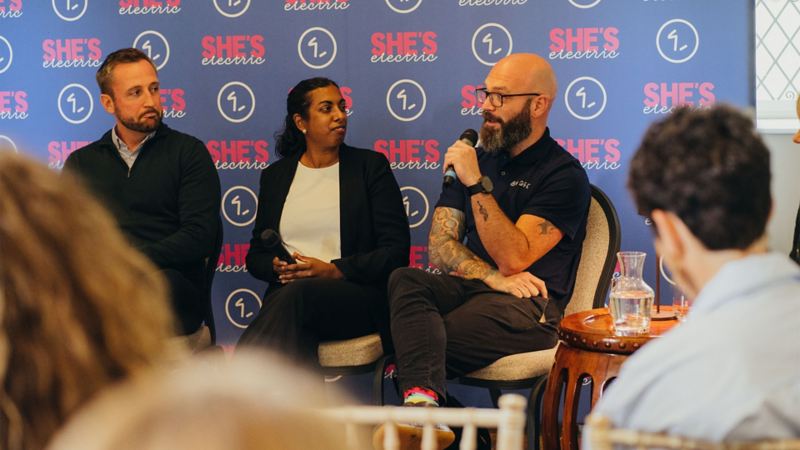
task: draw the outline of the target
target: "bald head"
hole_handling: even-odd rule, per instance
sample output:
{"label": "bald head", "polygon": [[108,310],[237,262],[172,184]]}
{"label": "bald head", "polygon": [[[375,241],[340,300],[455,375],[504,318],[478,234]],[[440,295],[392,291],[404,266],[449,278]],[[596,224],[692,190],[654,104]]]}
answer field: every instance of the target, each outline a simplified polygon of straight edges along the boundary
{"label": "bald head", "polygon": [[540,92],[552,98],[556,96],[557,86],[556,78],[551,66],[544,58],[532,53],[514,53],[500,60],[490,72],[489,77],[499,80],[504,80],[510,84],[512,89],[522,89],[528,92]]}

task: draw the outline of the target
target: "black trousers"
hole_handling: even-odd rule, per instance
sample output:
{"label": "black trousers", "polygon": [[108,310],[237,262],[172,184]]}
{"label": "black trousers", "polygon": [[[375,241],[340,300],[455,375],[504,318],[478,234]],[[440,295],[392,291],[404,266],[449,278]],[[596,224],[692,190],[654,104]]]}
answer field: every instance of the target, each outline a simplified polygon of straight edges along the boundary
{"label": "black trousers", "polygon": [[[445,380],[465,374],[486,366],[500,358],[512,354],[552,348],[557,342],[557,327],[562,314],[557,306],[543,298],[519,298],[491,289],[483,281],[463,279],[447,275],[434,275],[418,269],[402,268],[393,272],[388,282],[391,328],[397,359],[399,384],[402,391],[418,386],[435,390],[443,399],[446,395]],[[543,312],[546,319],[544,323],[539,323]]]}
{"label": "black trousers", "polygon": [[260,345],[273,349],[305,364],[314,366],[318,364],[317,348],[320,341],[349,339],[381,331],[384,348],[389,347],[388,318],[385,290],[342,280],[309,278],[296,281],[266,292],[262,307],[257,316],[240,338],[238,346]]}
{"label": "black trousers", "polygon": [[206,304],[210,301],[207,296],[199,287],[199,282],[191,279],[184,273],[175,269],[162,269],[161,273],[167,281],[169,289],[173,310],[177,320],[178,331],[183,335],[187,335],[197,331],[206,316],[206,309],[211,306]]}

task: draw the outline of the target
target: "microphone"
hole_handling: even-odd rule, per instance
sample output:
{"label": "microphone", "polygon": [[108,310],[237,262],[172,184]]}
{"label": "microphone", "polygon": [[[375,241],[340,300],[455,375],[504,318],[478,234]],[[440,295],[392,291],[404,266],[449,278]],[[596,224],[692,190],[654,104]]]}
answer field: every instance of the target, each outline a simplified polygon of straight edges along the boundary
{"label": "microphone", "polygon": [[[478,133],[473,129],[467,129],[460,135],[459,140],[473,147],[476,145],[478,138]],[[455,180],[457,175],[452,165],[449,165],[446,170],[444,175],[443,182],[444,186],[448,186],[452,184]]]}
{"label": "microphone", "polygon": [[297,263],[285,247],[279,233],[272,229],[265,229],[260,236],[263,244],[266,248],[276,254],[278,258],[291,264]]}

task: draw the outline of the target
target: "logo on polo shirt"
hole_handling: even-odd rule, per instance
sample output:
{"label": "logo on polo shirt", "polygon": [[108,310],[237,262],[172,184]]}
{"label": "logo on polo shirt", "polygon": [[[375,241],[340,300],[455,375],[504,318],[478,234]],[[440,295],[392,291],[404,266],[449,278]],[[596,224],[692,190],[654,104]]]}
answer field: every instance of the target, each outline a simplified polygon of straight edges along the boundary
{"label": "logo on polo shirt", "polygon": [[55,169],[59,169],[63,168],[65,162],[71,153],[91,143],[90,141],[50,141],[47,146],[48,154],[48,167]]}
{"label": "logo on polo shirt", "polygon": [[250,247],[250,243],[225,243],[222,247],[216,269],[217,272],[228,273],[233,273],[246,272],[246,256]]}
{"label": "logo on polo shirt", "polygon": [[218,35],[214,36],[210,35],[204,36],[201,41],[202,51],[202,65],[259,65],[265,62],[264,55],[265,57],[264,36],[258,35],[230,35],[226,36]]}
{"label": "logo on polo shirt", "polygon": [[13,49],[10,42],[4,37],[0,35],[0,74],[4,73],[10,68],[13,61]]}
{"label": "logo on polo shirt", "polygon": [[699,34],[693,24],[686,20],[682,19],[674,19],[666,22],[659,28],[656,39],[656,44],[659,54],[667,61],[677,64],[683,63],[690,60],[696,53],[699,47]]}
{"label": "logo on polo shirt", "polygon": [[601,0],[569,0],[569,3],[578,8],[585,9],[591,8],[595,6],[600,3]]}
{"label": "logo on polo shirt", "polygon": [[120,15],[137,15],[156,14],[160,15],[169,14],[178,14],[181,10],[181,4],[182,0],[119,0],[119,9],[118,11]]}
{"label": "logo on polo shirt", "polygon": [[102,58],[101,42],[99,38],[71,38],[69,39],[46,39],[42,42],[43,56],[42,68],[48,68],[100,67]]}
{"label": "logo on polo shirt", "polygon": [[458,0],[458,6],[463,7],[470,7],[493,6],[515,6],[527,4],[528,0]]}
{"label": "logo on polo shirt", "polygon": [[239,185],[229,188],[224,194],[222,200],[222,209],[223,215],[228,222],[233,225],[239,227],[244,227],[248,226],[255,220],[258,204],[258,199],[256,195],[249,187]]}
{"label": "logo on polo shirt", "polygon": [[621,155],[620,148],[620,141],[615,138],[569,138],[565,139],[555,139],[558,143],[577,159],[578,159],[585,170],[615,170],[619,169],[621,165],[620,160]]}
{"label": "logo on polo shirt", "polygon": [[393,11],[397,13],[403,14],[410,13],[414,11],[421,5],[423,0],[385,0],[388,7]]}
{"label": "logo on polo shirt", "polygon": [[420,117],[425,112],[427,97],[424,89],[420,84],[413,80],[409,79],[401,79],[392,84],[387,91],[386,100],[387,109],[394,118],[400,121],[406,122],[413,121]]}
{"label": "logo on polo shirt", "polygon": [[214,8],[222,15],[228,18],[236,18],[246,13],[250,6],[251,0],[213,0]]}
{"label": "logo on polo shirt", "polygon": [[77,83],[73,83],[63,87],[58,96],[57,103],[59,112],[62,118],[69,123],[74,124],[80,124],[88,120],[93,111],[93,99],[91,94],[85,86]]}
{"label": "logo on polo shirt", "polygon": [[218,92],[217,101],[218,110],[223,117],[230,122],[235,123],[239,123],[247,121],[251,116],[255,109],[256,98],[251,88],[245,83],[236,81],[232,81],[224,85]]}
{"label": "logo on polo shirt", "polygon": [[316,11],[343,10],[349,8],[350,4],[350,0],[284,0],[284,11]]}
{"label": "logo on polo shirt", "polygon": [[438,49],[437,34],[432,31],[411,31],[409,32],[376,32],[371,35],[372,50],[371,63],[426,62],[432,62],[438,59],[437,53]]}
{"label": "logo on polo shirt", "polygon": [[88,6],[89,0],[52,0],[52,6],[55,13],[62,20],[71,22],[79,20],[85,13]]}
{"label": "logo on polo shirt", "polygon": [[261,298],[256,293],[249,289],[243,288],[239,288],[230,293],[226,300],[225,305],[226,315],[231,324],[242,329],[246,329],[250,323],[254,320],[260,309],[262,304]]}
{"label": "logo on polo shirt", "polygon": [[258,140],[210,140],[205,144],[218,170],[232,170],[234,169],[261,170],[269,166],[269,161],[268,142],[262,139]]}
{"label": "logo on polo shirt", "polygon": [[500,24],[496,23],[486,23],[478,28],[473,34],[471,47],[474,57],[481,63],[488,66],[492,66],[504,57],[511,54],[513,46],[513,39],[507,28]]}
{"label": "logo on polo shirt", "polygon": [[185,90],[181,88],[162,88],[159,89],[160,98],[163,111],[163,118],[167,118],[180,119],[186,116],[186,109]]}
{"label": "logo on polo shirt", "polygon": [[302,62],[308,67],[314,69],[322,69],[327,67],[335,60],[337,53],[337,42],[333,34],[327,29],[320,27],[313,27],[304,31],[298,40],[297,48],[298,54]]}
{"label": "logo on polo shirt", "polygon": [[0,151],[12,151],[17,152],[18,150],[16,145],[14,141],[9,137],[4,135],[0,135]]}
{"label": "logo on polo shirt", "polygon": [[580,28],[554,28],[550,30],[549,59],[613,59],[619,57],[619,29],[615,27],[584,27]]}
{"label": "logo on polo shirt", "polygon": [[22,16],[23,12],[23,0],[0,0],[0,19],[9,18],[18,18]]}
{"label": "logo on polo shirt", "polygon": [[409,227],[412,229],[417,227],[424,223],[428,216],[430,208],[427,197],[423,191],[416,187],[412,186],[403,186],[401,190],[402,199],[409,222]]}
{"label": "logo on polo shirt", "polygon": [[668,114],[677,106],[686,105],[698,107],[708,107],[714,104],[716,97],[714,92],[715,86],[712,82],[650,82],[644,85],[643,91],[644,95],[642,112],[645,114]]}
{"label": "logo on polo shirt", "polygon": [[0,119],[5,120],[22,120],[27,119],[29,115],[28,113],[29,105],[27,99],[27,92],[22,90],[12,91],[4,91],[0,90]]}
{"label": "logo on polo shirt", "polygon": [[586,76],[577,78],[570,83],[565,90],[564,99],[567,108],[571,115],[576,118],[582,120],[591,120],[599,116],[604,110],[606,105],[607,99],[606,91],[602,83],[594,78]]}
{"label": "logo on polo shirt", "polygon": [[157,70],[161,70],[165,66],[169,60],[170,54],[170,48],[169,43],[163,34],[157,31],[151,30],[140,33],[134,40],[132,46],[146,53],[156,67]]}
{"label": "logo on polo shirt", "polygon": [[463,116],[481,116],[483,112],[481,103],[478,102],[477,89],[485,86],[483,85],[473,85],[469,84],[462,86],[461,92],[461,107],[460,114]]}
{"label": "logo on polo shirt", "polygon": [[387,157],[393,170],[437,170],[441,169],[441,153],[439,150],[439,142],[434,139],[420,140],[422,139],[377,139],[373,145],[373,149]]}

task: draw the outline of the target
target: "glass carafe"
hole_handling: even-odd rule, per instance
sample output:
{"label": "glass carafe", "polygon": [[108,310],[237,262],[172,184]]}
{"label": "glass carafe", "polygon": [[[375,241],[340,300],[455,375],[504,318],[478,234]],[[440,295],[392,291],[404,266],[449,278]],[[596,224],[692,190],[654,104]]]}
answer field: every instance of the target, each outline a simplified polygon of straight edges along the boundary
{"label": "glass carafe", "polygon": [[654,298],[654,291],[643,279],[643,271],[646,253],[631,251],[617,252],[621,275],[614,282],[611,291],[609,301],[609,308],[613,321],[615,334],[619,336],[632,336],[645,335],[649,333],[651,314]]}

